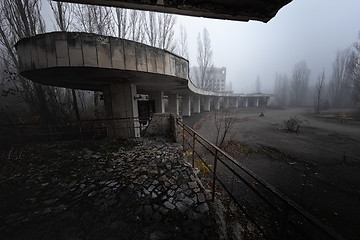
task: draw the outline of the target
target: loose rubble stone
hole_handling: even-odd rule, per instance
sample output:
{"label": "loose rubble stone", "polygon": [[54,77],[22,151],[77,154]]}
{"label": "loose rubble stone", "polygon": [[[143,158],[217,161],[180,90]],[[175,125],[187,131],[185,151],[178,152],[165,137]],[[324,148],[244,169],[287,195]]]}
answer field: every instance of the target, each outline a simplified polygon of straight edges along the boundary
{"label": "loose rubble stone", "polygon": [[[182,152],[178,150],[178,145],[159,139],[143,139],[126,142],[121,147],[115,144],[101,144],[83,147],[65,143],[37,145],[26,150],[26,154],[19,161],[26,166],[22,168],[11,168],[11,164],[0,170],[1,193],[7,197],[0,197],[0,206],[14,206],[8,199],[12,200],[17,207],[7,209],[7,211],[0,211],[0,219],[4,220],[0,228],[0,239],[4,239],[2,233],[10,239],[39,239],[46,235],[48,239],[76,239],[78,235],[88,239],[167,239],[175,237],[177,239],[214,239],[214,231],[205,223],[212,222],[207,203],[208,195],[205,189],[200,185],[189,164],[185,161]],[[187,225],[192,226],[189,230],[191,234],[187,235],[181,231]]]}

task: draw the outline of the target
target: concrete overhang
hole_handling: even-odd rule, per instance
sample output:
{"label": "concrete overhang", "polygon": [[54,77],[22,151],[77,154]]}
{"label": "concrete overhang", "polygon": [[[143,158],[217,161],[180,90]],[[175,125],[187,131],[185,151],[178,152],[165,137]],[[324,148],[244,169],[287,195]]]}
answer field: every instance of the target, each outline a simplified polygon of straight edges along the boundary
{"label": "concrete overhang", "polygon": [[191,16],[242,21],[256,20],[263,22],[267,22],[274,17],[281,8],[293,0],[61,0],[68,2],[87,4],[100,5],[151,11],[171,13]]}
{"label": "concrete overhang", "polygon": [[22,39],[16,44],[16,48],[19,60],[19,70],[21,75],[35,82],[47,85],[87,90],[103,91],[104,87],[112,84],[131,83],[137,85],[137,93],[146,94],[153,91],[163,91],[167,93],[171,93],[225,97],[245,97],[250,96],[259,97],[264,95],[254,94],[250,95],[227,93],[219,93],[203,90],[196,87],[189,78],[189,64],[187,60],[167,51],[129,40],[95,34],[75,32],[53,32]]}

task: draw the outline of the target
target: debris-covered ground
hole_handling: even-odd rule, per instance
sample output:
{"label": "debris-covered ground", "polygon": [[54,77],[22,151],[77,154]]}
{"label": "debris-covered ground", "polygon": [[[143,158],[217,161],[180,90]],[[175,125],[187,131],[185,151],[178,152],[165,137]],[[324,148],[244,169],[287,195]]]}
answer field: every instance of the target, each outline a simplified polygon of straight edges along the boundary
{"label": "debris-covered ground", "polygon": [[157,139],[140,139],[111,144],[97,141],[85,142],[78,141],[52,144],[39,144],[17,147],[1,153],[0,178],[0,239],[217,239],[217,232],[209,205],[210,191],[203,188],[200,182],[189,165],[185,163],[183,155],[176,144]]}

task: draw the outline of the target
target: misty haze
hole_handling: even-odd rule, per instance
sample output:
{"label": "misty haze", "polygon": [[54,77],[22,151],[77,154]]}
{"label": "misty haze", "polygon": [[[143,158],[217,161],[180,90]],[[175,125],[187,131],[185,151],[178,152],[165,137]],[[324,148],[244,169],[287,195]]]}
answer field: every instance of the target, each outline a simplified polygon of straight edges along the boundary
{"label": "misty haze", "polygon": [[360,1],[290,0],[252,2],[240,1],[139,1],[71,0],[64,2],[45,0],[1,0],[0,5],[0,160],[0,239],[259,239],[360,239],[360,27]]}

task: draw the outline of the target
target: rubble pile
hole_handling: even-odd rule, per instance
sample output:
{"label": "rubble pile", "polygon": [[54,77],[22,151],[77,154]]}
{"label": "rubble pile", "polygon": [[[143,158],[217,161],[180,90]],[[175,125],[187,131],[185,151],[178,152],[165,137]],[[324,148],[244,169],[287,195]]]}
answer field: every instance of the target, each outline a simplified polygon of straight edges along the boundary
{"label": "rubble pile", "polygon": [[8,152],[2,152],[2,164],[0,168],[0,239],[167,239],[214,239],[216,234],[212,222],[212,216],[208,203],[211,197],[209,190],[205,190],[191,168],[184,160],[183,154],[179,151],[178,146],[163,139],[145,138],[114,143],[94,141],[88,142],[71,142],[48,144],[39,144],[15,148]]}

